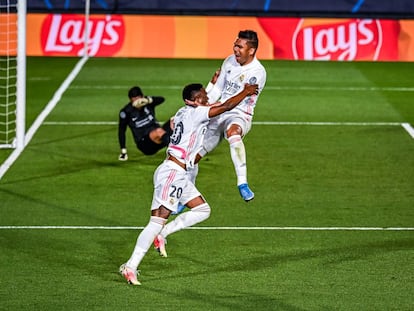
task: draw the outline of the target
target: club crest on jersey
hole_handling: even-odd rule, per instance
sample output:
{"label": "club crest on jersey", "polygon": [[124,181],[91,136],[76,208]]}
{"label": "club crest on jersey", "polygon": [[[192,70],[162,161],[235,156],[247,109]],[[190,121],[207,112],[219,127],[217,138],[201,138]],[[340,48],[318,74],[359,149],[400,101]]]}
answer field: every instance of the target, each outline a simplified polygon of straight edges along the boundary
{"label": "club crest on jersey", "polygon": [[249,80],[249,84],[256,84],[257,80],[257,78],[255,77],[251,77]]}
{"label": "club crest on jersey", "polygon": [[241,74],[239,78],[240,82],[244,82],[243,81],[245,77],[243,74],[242,75]]}

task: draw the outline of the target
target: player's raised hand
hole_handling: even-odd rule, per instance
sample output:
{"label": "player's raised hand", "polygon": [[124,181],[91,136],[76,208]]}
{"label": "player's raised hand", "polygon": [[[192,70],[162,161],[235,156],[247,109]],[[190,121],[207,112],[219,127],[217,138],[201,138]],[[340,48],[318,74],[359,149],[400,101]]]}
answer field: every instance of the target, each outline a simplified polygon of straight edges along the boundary
{"label": "player's raised hand", "polygon": [[146,97],[141,97],[132,102],[132,106],[136,108],[140,108],[148,104],[152,103],[153,100],[152,97],[148,96],[144,96]]}
{"label": "player's raised hand", "polygon": [[213,84],[215,84],[220,74],[221,69],[219,67],[219,69],[215,71],[214,75],[212,77],[210,82]]}

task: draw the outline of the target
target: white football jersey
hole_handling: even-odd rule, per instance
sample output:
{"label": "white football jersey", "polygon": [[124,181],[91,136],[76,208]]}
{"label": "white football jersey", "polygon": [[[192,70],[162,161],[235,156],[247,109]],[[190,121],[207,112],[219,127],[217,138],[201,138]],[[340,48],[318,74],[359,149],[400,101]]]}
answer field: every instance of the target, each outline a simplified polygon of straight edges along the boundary
{"label": "white football jersey", "polygon": [[206,106],[199,106],[195,107],[189,106],[184,106],[178,110],[174,118],[174,131],[170,139],[170,143],[167,149],[167,153],[173,156],[186,165],[188,169],[194,167],[194,161],[197,154],[200,150],[202,146],[204,137],[208,123],[210,119],[208,115],[210,107]]}
{"label": "white football jersey", "polygon": [[[246,83],[251,84],[259,84],[259,94],[264,88],[266,81],[266,70],[257,58],[255,57],[253,61],[247,65],[241,66],[236,60],[234,55],[231,55],[223,61],[220,74],[214,86],[210,84],[207,89],[210,104],[219,101],[224,102],[231,97],[242,91]],[[235,108],[244,112],[250,115],[254,115],[254,110],[259,95],[255,96],[248,96]]]}

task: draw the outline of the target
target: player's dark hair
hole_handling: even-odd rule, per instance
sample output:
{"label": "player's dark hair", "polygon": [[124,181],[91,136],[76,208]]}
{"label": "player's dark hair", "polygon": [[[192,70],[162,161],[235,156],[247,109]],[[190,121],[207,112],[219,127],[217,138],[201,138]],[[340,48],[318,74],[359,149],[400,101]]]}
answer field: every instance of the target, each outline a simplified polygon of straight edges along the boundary
{"label": "player's dark hair", "polygon": [[143,96],[142,90],[137,86],[135,86],[131,88],[128,92],[128,96],[131,100],[132,97]]}
{"label": "player's dark hair", "polygon": [[199,83],[194,83],[186,86],[184,88],[182,92],[182,97],[184,101],[187,100],[194,100],[194,97],[195,93],[199,92],[203,87],[203,85]]}
{"label": "player's dark hair", "polygon": [[257,50],[259,42],[257,33],[255,31],[251,30],[243,30],[245,31],[240,31],[238,35],[238,38],[247,40],[247,44],[251,47],[256,49]]}

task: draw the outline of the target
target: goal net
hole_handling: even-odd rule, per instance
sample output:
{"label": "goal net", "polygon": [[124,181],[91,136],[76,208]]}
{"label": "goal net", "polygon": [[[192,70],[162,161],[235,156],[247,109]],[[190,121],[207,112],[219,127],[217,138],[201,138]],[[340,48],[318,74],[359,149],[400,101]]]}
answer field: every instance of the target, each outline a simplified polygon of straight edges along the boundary
{"label": "goal net", "polygon": [[0,0],[0,148],[23,148],[24,144],[25,94],[26,69],[25,56],[25,32],[26,4],[26,0]]}
{"label": "goal net", "polygon": [[84,0],[85,6],[84,54],[56,92],[53,97],[31,125],[29,125],[27,131],[25,122],[26,104],[26,0],[0,0],[0,148],[12,148],[13,150],[6,160],[0,164],[0,180],[29,143],[31,139],[43,122],[59,101],[62,95],[66,90],[85,64],[89,57],[88,47],[89,37],[89,26],[90,0]]}

